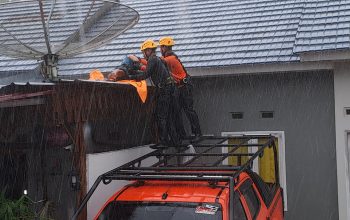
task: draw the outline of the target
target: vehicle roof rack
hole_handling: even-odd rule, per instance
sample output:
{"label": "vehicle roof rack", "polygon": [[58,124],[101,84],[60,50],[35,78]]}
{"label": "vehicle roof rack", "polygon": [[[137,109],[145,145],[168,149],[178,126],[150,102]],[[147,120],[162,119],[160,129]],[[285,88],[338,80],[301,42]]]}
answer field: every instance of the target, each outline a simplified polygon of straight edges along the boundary
{"label": "vehicle roof rack", "polygon": [[[183,144],[177,147],[161,148],[156,144],[149,146],[155,150],[149,153],[99,176],[84,198],[72,219],[76,218],[84,207],[100,183],[108,184],[114,180],[129,180],[142,181],[151,180],[172,181],[176,180],[181,181],[208,181],[209,183],[222,182],[227,182],[229,186],[231,199],[233,199],[234,180],[244,171],[252,168],[253,162],[257,157],[262,156],[265,148],[272,147],[274,154],[275,173],[276,183],[279,183],[277,149],[275,142],[276,137],[269,135],[243,135],[239,136],[202,136],[200,140],[191,144],[197,151],[189,154],[188,149],[190,148],[188,144]],[[238,165],[232,166],[223,162],[231,156],[236,156]],[[236,140],[234,145],[227,142],[233,138]],[[243,153],[238,149],[246,148],[251,149]],[[242,163],[242,157],[247,158],[246,162]],[[190,157],[186,160],[183,160],[184,157]]]}

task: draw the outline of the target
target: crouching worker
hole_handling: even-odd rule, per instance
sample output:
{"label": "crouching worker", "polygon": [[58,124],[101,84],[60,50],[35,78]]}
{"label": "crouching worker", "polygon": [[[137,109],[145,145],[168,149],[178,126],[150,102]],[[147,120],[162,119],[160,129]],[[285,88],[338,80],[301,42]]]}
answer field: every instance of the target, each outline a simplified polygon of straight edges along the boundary
{"label": "crouching worker", "polygon": [[127,55],[123,60],[120,66],[119,66],[113,71],[108,75],[108,80],[111,81],[127,80],[130,79],[129,75],[137,73],[139,71],[144,71],[146,68],[147,62],[145,59],[141,59],[134,55]]}
{"label": "crouching worker", "polygon": [[170,111],[173,106],[172,105],[174,97],[174,93],[176,92],[176,87],[174,82],[165,64],[160,58],[156,56],[156,52],[157,44],[152,40],[145,40],[141,46],[141,50],[145,59],[147,60],[147,68],[143,71],[141,70],[129,75],[129,79],[140,80],[150,78],[153,83],[156,87],[156,117],[158,130],[159,140],[159,146],[175,146],[180,144],[180,140],[176,131],[173,120],[170,120],[174,117],[169,117]]}

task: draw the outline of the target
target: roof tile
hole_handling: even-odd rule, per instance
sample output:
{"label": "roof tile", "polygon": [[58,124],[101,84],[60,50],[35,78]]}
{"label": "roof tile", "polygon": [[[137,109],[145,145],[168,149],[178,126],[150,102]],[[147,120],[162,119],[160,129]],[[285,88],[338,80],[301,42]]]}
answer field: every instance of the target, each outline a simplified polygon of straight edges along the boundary
{"label": "roof tile", "polygon": [[[141,42],[147,38],[159,39],[160,36],[169,35],[173,36],[177,44],[174,48],[186,67],[199,67],[263,63],[299,61],[299,57],[294,53],[334,49],[349,49],[350,41],[350,1],[333,1],[319,0],[307,1],[287,0],[283,1],[265,0],[170,0],[166,2],[162,0],[120,0],[120,2],[136,9],[140,14],[139,23],[107,45],[94,51],[59,61],[61,75],[86,73],[92,68],[98,68],[104,71],[114,69],[126,54],[134,53],[140,56],[139,46]],[[30,68],[34,69],[38,64],[34,61],[20,61],[0,56],[0,67],[9,71]],[[19,27],[14,30],[24,40],[32,40],[36,42],[43,42],[41,30],[33,30],[29,27]],[[77,28],[66,21],[65,23],[55,23],[50,27],[56,30],[51,34],[56,40],[63,39],[67,36],[64,32],[72,32]],[[13,13],[22,14],[33,8],[15,8]],[[0,10],[0,18],[11,15]],[[65,7],[59,10],[65,11]]]}

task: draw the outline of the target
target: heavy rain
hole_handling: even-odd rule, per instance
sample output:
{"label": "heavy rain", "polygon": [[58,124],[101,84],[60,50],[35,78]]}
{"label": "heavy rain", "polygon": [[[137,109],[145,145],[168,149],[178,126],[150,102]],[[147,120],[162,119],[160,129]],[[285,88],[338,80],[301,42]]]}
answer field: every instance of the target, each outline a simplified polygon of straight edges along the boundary
{"label": "heavy rain", "polygon": [[350,1],[200,0],[0,0],[0,220],[20,219],[135,220],[143,219],[200,220],[298,219],[350,220],[350,88],[349,62],[350,40]]}

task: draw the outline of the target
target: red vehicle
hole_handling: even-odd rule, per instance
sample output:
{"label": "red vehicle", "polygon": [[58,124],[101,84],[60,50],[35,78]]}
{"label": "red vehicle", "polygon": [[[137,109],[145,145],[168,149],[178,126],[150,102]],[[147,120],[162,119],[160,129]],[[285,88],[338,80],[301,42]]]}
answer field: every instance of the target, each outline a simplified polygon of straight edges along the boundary
{"label": "red vehicle", "polygon": [[[228,139],[224,137],[211,137],[201,141],[194,146],[201,149],[201,153],[186,153],[186,146],[177,153],[164,153],[164,149],[159,149],[107,173],[101,175],[95,184],[101,181],[107,184],[113,180],[128,180],[132,182],[114,194],[102,207],[95,220],[104,220],[116,219],[125,220],[139,220],[143,219],[160,220],[242,220],[279,220],[283,219],[283,196],[282,189],[279,184],[277,154],[273,136],[242,136],[240,144],[221,144]],[[266,147],[273,147],[274,153],[276,183],[265,183],[260,176],[251,170],[253,160],[259,156],[263,156],[263,152]],[[237,157],[240,161],[243,157],[248,158],[247,162],[238,166],[226,165],[222,162],[229,157]],[[236,153],[237,149],[243,147],[258,147],[257,153]],[[151,166],[141,166],[142,162],[151,157],[157,157],[159,161]],[[265,138],[266,144],[248,144],[249,139]],[[208,153],[224,147],[228,149],[225,153]],[[215,139],[219,141],[211,144],[202,143],[206,141],[211,142]],[[92,195],[91,189],[85,200]],[[190,157],[185,161],[181,158]],[[82,205],[75,216],[80,212]]]}

